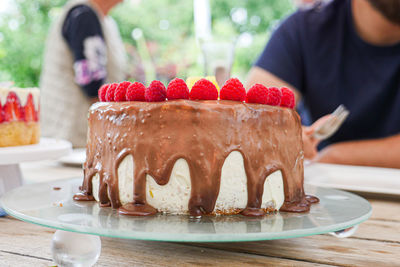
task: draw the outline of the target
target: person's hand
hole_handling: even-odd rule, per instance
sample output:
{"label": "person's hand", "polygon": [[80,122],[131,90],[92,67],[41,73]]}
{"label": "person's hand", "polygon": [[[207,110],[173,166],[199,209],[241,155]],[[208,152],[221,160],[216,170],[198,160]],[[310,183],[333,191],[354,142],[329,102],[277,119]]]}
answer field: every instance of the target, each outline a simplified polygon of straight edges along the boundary
{"label": "person's hand", "polygon": [[343,149],[343,147],[339,144],[333,144],[328,146],[323,149],[317,154],[313,160],[314,162],[327,163],[336,164],[340,164],[341,156],[342,155],[343,156],[344,154],[349,152],[348,149]]}
{"label": "person's hand", "polygon": [[313,126],[308,127],[306,126],[302,126],[302,133],[303,145],[304,157],[307,159],[311,159],[315,158],[318,152],[317,153],[317,148],[319,141],[320,140],[315,139],[312,135],[314,131],[315,130],[311,127]]}
{"label": "person's hand", "polygon": [[305,126],[302,127],[302,131],[303,147],[304,155],[306,159],[314,159],[318,154],[317,147],[320,142],[321,141],[313,137],[313,134],[316,129],[328,119],[329,119],[330,115],[327,115],[322,117],[315,122],[310,126],[309,127]]}

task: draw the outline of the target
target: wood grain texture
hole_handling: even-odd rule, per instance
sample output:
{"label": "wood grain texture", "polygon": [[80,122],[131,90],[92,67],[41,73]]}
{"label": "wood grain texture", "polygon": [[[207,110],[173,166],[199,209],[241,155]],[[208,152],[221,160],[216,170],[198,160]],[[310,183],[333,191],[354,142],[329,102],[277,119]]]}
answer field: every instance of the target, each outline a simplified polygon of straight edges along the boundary
{"label": "wood grain texture", "polygon": [[373,212],[371,217],[370,220],[392,221],[395,221],[400,222],[400,196],[397,200],[393,199],[394,200],[385,200],[369,199],[370,202],[373,208]]}
{"label": "wood grain texture", "polygon": [[[368,240],[374,240],[378,241],[396,243],[400,245],[400,222],[384,221],[372,220],[368,220],[360,225],[358,230],[353,237]],[[400,213],[400,206],[399,211]]]}
{"label": "wood grain texture", "polygon": [[[138,265],[151,266],[325,266],[323,265],[277,257],[270,257],[262,255],[256,255],[244,252],[239,253],[235,252],[204,247],[199,247],[186,244],[182,244],[159,242],[151,242],[141,241],[123,240],[103,238],[103,249],[109,251],[101,257],[100,264],[112,264],[115,260],[115,256],[122,257],[123,261],[126,266]],[[118,246],[118,250],[114,249]]]}
{"label": "wood grain texture", "polygon": [[23,254],[5,251],[0,251],[0,265],[3,266],[14,266],[23,267],[36,266],[40,267],[51,266],[52,262],[51,260],[44,260],[32,257],[28,255],[23,255]]}
{"label": "wood grain texture", "polygon": [[[324,265],[302,261],[288,259],[285,257],[272,257],[244,252],[227,251],[211,248],[194,246],[187,244],[127,240],[107,238],[102,238],[102,252],[99,260],[96,266],[216,266],[220,265],[241,266],[324,266]],[[52,236],[54,230],[19,221],[8,217],[0,219],[0,233],[1,237],[0,246],[0,256],[5,258],[1,263],[6,262],[8,266],[49,266],[54,265],[51,259],[50,245]]]}
{"label": "wood grain texture", "polygon": [[209,247],[242,253],[248,253],[273,257],[284,257],[288,259],[293,259],[329,265],[350,266],[368,266],[372,265],[379,266],[398,266],[398,262],[400,253],[400,245],[395,243],[389,243],[370,240],[362,240],[354,238],[347,238],[341,239],[328,235],[321,235],[317,236],[282,240],[277,240],[258,242],[253,242],[237,244],[238,243],[208,244],[194,244],[195,246],[204,247]]}

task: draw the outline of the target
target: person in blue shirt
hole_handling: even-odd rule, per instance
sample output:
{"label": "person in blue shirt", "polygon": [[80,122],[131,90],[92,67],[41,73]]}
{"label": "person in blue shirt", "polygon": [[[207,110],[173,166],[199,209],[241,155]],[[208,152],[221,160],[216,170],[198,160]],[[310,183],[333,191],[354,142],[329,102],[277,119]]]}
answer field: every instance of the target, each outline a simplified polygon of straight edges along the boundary
{"label": "person in blue shirt", "polygon": [[247,84],[261,83],[267,86],[286,86],[294,90],[298,102],[301,98],[313,122],[334,110],[338,105],[343,104],[350,110],[350,115],[336,134],[321,144],[322,148],[318,153],[317,149],[318,141],[311,137],[316,124],[303,128],[303,136],[305,156],[319,162],[400,168],[400,0],[333,0],[328,3],[320,4],[306,10],[300,10],[291,15],[275,30],[261,55],[248,74]]}

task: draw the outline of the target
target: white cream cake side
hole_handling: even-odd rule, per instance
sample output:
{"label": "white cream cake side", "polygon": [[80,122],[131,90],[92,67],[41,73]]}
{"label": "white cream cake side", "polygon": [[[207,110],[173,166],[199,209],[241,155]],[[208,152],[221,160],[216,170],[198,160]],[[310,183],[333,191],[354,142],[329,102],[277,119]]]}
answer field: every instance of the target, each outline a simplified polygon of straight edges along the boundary
{"label": "white cream cake side", "polygon": [[[146,175],[146,202],[161,212],[172,214],[188,214],[188,204],[190,197],[191,187],[189,167],[185,159],[178,159],[175,163],[169,181],[166,185],[158,185],[150,175]],[[247,202],[247,179],[244,167],[243,158],[241,153],[237,151],[232,151],[224,162],[221,173],[221,181],[220,188],[214,211],[217,214],[222,214],[239,209],[245,209]],[[279,210],[284,201],[284,192],[282,175],[280,171],[276,171],[266,178],[264,184],[264,190],[261,208]],[[134,161],[132,155],[127,155],[121,162],[117,169],[118,173],[118,179],[119,197],[122,205],[129,203],[133,201],[134,171]],[[98,202],[99,177],[97,173],[92,179],[93,196]]]}

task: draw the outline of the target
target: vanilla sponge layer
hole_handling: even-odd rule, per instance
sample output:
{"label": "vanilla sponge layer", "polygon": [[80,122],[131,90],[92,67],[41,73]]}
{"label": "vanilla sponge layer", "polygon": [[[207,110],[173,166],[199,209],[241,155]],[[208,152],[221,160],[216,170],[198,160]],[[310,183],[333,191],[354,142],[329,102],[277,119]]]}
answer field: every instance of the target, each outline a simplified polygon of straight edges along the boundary
{"label": "vanilla sponge layer", "polygon": [[[176,214],[187,214],[191,188],[190,172],[187,162],[183,159],[178,159],[174,165],[169,182],[165,185],[158,185],[149,174],[146,178],[146,202],[161,212]],[[247,203],[247,181],[242,154],[240,152],[234,151],[226,158],[222,168],[220,188],[214,211],[217,214],[229,214],[245,208]],[[283,203],[284,199],[284,195],[282,175],[280,171],[276,171],[267,177],[264,183],[264,190],[261,208],[279,210]],[[118,183],[120,200],[123,205],[133,201],[134,171],[134,163],[132,155],[128,155],[123,159],[118,167]],[[99,175],[97,174],[92,178],[93,194],[94,198],[99,201],[98,193],[99,185]]]}
{"label": "vanilla sponge layer", "polygon": [[35,122],[29,122],[29,123],[21,121],[14,121],[12,122],[6,122],[0,123],[0,147],[19,146],[26,145],[35,144],[39,143],[40,139],[40,127],[39,123]]}

